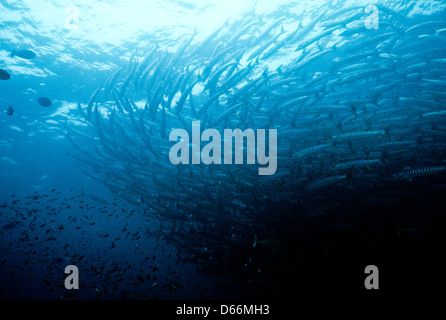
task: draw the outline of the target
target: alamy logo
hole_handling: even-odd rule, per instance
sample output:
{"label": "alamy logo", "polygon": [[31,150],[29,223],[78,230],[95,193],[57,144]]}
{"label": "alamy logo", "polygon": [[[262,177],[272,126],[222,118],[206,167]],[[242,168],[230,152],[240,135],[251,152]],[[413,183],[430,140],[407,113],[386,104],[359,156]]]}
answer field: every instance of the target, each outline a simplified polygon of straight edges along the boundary
{"label": "alamy logo", "polygon": [[77,266],[73,265],[68,265],[65,269],[65,274],[69,274],[66,278],[64,284],[66,289],[70,290],[73,289],[79,289],[79,272]]}
{"label": "alamy logo", "polygon": [[[246,150],[247,164],[255,164],[256,156],[258,164],[268,166],[258,168],[258,175],[273,175],[277,170],[277,129],[268,129],[268,140],[266,137],[266,129],[257,129],[255,134],[254,129],[246,129],[243,131],[240,129],[224,129],[223,136],[223,148],[224,154],[222,162],[222,140],[220,132],[215,129],[206,129],[201,134],[200,121],[192,121],[192,142],[190,143],[189,133],[184,129],[176,129],[172,130],[169,137],[169,141],[177,141],[177,143],[171,147],[169,154],[169,159],[172,164],[198,164],[202,163],[207,165],[212,164],[233,164],[233,151],[234,149],[235,164],[244,164],[244,151]],[[201,150],[201,141],[210,141],[204,146]],[[267,140],[269,145],[267,157],[266,153],[266,148]],[[190,163],[190,144],[192,154]],[[247,142],[245,149],[244,144],[245,137]]]}
{"label": "alamy logo", "polygon": [[365,13],[370,14],[365,20],[365,25],[366,29],[378,29],[379,27],[379,12],[378,8],[374,5],[368,5],[365,9]]}
{"label": "alamy logo", "polygon": [[65,28],[70,30],[74,30],[79,28],[78,24],[79,22],[79,10],[77,6],[72,5],[65,8],[65,13],[69,14],[68,15],[68,16],[65,20]]}

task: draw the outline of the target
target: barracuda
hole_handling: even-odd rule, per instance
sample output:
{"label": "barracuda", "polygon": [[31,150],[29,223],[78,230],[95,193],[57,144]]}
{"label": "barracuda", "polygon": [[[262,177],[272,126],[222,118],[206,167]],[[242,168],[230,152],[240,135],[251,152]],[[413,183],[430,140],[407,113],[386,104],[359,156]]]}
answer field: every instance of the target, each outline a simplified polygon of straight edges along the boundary
{"label": "barracuda", "polygon": [[369,167],[369,166],[378,164],[382,166],[386,166],[385,165],[381,159],[364,159],[362,160],[355,160],[343,162],[339,163],[335,165],[335,169],[344,169],[354,167]]}
{"label": "barracuda", "polygon": [[338,175],[325,178],[316,181],[308,185],[307,187],[310,191],[314,191],[334,184],[346,179],[350,176],[346,174],[343,175]]}
{"label": "barracuda", "polygon": [[378,130],[374,131],[360,131],[344,133],[339,135],[336,135],[332,137],[335,140],[339,141],[346,140],[350,140],[358,138],[364,138],[382,135],[386,135],[386,131],[382,130]]}
{"label": "barracuda", "polygon": [[435,167],[426,167],[412,170],[395,174],[392,178],[398,180],[408,180],[410,181],[415,178],[420,177],[424,177],[434,175],[442,174],[446,173],[446,166],[437,166]]}

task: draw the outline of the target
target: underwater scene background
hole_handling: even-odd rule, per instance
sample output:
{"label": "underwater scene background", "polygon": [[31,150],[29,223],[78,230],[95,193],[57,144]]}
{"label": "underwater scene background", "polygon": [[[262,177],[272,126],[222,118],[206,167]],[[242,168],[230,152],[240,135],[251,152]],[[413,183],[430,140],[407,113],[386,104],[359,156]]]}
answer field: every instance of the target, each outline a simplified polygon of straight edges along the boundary
{"label": "underwater scene background", "polygon": [[[389,296],[431,294],[441,283],[446,201],[446,21],[444,1],[121,1],[24,1],[0,1],[0,299],[287,299],[344,295],[367,296],[373,291]],[[194,149],[194,142],[207,130],[240,129],[247,137],[241,138],[243,163],[228,164],[217,136],[201,137],[201,149]],[[174,145],[185,146],[174,156],[201,157],[206,150],[215,163],[173,163],[169,155]],[[379,269],[379,290],[367,290],[365,268],[371,264]],[[65,289],[67,265],[75,265],[79,272],[79,289]],[[276,163],[275,171],[262,175],[259,170],[269,165]],[[253,140],[257,146],[252,163],[248,161]],[[233,144],[229,160],[236,159],[237,143]],[[173,129],[183,129],[184,136],[171,135]],[[265,155],[259,150],[262,128]]]}

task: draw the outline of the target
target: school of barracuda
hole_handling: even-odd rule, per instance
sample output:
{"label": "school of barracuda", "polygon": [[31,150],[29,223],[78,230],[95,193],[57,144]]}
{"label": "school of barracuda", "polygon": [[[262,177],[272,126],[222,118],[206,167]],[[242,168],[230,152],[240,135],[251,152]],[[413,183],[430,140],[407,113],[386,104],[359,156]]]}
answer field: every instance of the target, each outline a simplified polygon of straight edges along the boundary
{"label": "school of barracuda", "polygon": [[[86,175],[105,184],[112,192],[144,209],[145,216],[158,218],[162,224],[158,236],[175,244],[184,259],[200,263],[203,269],[224,272],[233,261],[246,261],[245,251],[260,244],[275,250],[293,237],[301,222],[309,216],[332,211],[342,212],[344,203],[398,203],[398,184],[416,184],[419,179],[433,179],[444,184],[446,140],[446,19],[428,20],[418,16],[412,17],[379,4],[379,27],[366,28],[364,6],[336,8],[326,4],[316,10],[293,14],[284,6],[284,16],[269,19],[248,13],[243,20],[227,22],[202,42],[195,41],[196,33],[186,36],[175,52],[169,52],[155,42],[145,53],[133,54],[128,64],[113,71],[107,81],[96,89],[89,100],[78,103],[78,111],[89,127],[67,127],[67,136],[70,144],[69,155],[79,160]],[[278,129],[277,173],[270,176],[259,176],[255,165],[174,165],[169,162],[169,150],[174,143],[168,140],[170,131],[181,127],[190,132],[192,121],[201,121],[201,128]],[[311,20],[305,24],[299,23],[305,18]]]}

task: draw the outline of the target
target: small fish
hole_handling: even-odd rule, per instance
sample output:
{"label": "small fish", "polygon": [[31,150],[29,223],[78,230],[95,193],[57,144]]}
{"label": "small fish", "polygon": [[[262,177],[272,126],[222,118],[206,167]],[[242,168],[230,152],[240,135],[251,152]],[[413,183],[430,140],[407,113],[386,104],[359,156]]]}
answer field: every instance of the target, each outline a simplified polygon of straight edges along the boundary
{"label": "small fish", "polygon": [[16,226],[18,224],[15,222],[10,222],[6,224],[3,226],[4,231],[5,230],[8,230]]}
{"label": "small fish", "polygon": [[280,240],[274,239],[270,239],[258,240],[257,236],[255,235],[253,246],[254,247],[258,244],[260,244],[264,246],[273,251],[277,251],[282,249],[283,248],[283,244]]}
{"label": "small fish", "polygon": [[48,107],[52,105],[52,103],[50,99],[46,97],[40,97],[38,100],[38,102],[41,106]]}
{"label": "small fish", "polygon": [[10,74],[6,71],[0,68],[0,80],[9,80],[11,78]]}
{"label": "small fish", "polygon": [[8,116],[9,116],[13,115],[14,111],[13,107],[10,105],[7,110],[7,112]]}
{"label": "small fish", "polygon": [[36,53],[30,50],[26,49],[22,50],[13,51],[10,55],[12,57],[17,56],[28,60],[32,59],[36,57]]}

